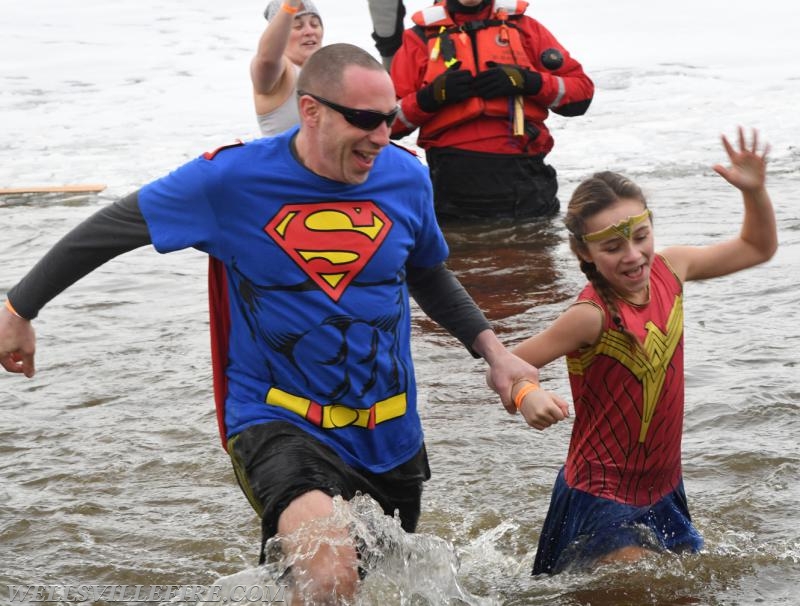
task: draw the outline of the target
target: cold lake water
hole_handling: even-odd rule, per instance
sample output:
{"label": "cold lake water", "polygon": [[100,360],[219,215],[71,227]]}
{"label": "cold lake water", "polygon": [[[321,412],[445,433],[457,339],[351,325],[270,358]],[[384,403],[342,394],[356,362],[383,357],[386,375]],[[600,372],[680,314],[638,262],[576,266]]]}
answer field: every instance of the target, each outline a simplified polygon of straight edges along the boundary
{"label": "cold lake water", "polygon": [[[800,8],[780,0],[658,4],[565,0],[529,8],[583,64],[598,90],[585,117],[549,119],[557,145],[548,160],[558,169],[562,209],[579,180],[598,169],[622,171],[643,186],[655,215],[656,245],[708,243],[738,232],[742,197],[710,168],[726,159],[718,136],[754,126],[771,145],[767,182],[777,213],[781,248],[769,263],[732,276],[685,285],[686,409],[683,455],[685,487],[693,520],[706,539],[701,554],[658,556],[643,563],[543,578],[529,575],[553,482],[566,454],[571,420],[539,433],[505,412],[483,381],[483,364],[414,309],[414,353],[432,478],[426,485],[418,534],[406,535],[362,499],[347,513],[373,542],[374,557],[359,599],[362,604],[490,604],[568,606],[800,604],[800,365],[800,37]],[[205,257],[193,250],[162,256],[144,249],[116,258],[55,299],[35,321],[38,341],[36,378],[0,374],[0,604],[10,603],[10,585],[257,586],[282,571],[258,569],[259,522],[241,493],[217,436],[209,357]],[[261,3],[161,0],[61,3],[30,0],[7,5],[0,26],[0,187],[103,182],[101,194],[0,196],[0,291],[6,292],[64,232],[107,203],[211,148],[257,135],[247,67],[264,23]],[[446,229],[452,266],[509,346],[540,329],[568,305],[584,282],[558,218],[517,226],[494,224]],[[366,1],[316,0],[326,27],[326,42],[349,41],[373,50]],[[565,364],[557,362],[541,371],[547,388],[569,396]],[[108,596],[82,602],[109,604]]]}

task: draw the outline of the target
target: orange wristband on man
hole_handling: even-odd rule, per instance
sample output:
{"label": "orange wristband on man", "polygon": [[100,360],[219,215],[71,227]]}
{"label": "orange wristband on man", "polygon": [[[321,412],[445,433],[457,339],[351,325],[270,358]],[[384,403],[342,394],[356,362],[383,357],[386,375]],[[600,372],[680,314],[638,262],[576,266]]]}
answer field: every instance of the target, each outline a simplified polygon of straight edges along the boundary
{"label": "orange wristband on man", "polygon": [[16,311],[11,303],[8,299],[6,299],[4,304],[7,310],[15,316],[19,318],[23,317]]}

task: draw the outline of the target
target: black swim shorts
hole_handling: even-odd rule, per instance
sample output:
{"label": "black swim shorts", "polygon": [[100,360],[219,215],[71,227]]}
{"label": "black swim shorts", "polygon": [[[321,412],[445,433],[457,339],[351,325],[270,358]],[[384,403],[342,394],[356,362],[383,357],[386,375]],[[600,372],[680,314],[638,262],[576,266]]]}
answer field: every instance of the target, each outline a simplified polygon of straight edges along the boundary
{"label": "black swim shorts", "polygon": [[414,532],[419,518],[423,483],[431,476],[424,444],[410,460],[383,474],[376,474],[348,466],[333,450],[293,424],[275,421],[249,427],[229,440],[228,449],[239,485],[262,520],[262,564],[265,556],[263,547],[267,540],[276,534],[279,516],[292,500],[309,491],[319,490],[331,496],[340,496],[349,501],[359,492],[368,495],[378,502],[388,516],[398,512],[402,528],[407,532]]}

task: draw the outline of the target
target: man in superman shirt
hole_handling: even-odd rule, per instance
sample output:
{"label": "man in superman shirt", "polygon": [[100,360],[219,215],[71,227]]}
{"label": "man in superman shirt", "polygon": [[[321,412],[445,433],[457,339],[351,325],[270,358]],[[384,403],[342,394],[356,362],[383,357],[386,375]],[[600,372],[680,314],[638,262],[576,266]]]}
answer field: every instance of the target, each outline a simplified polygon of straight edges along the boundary
{"label": "man in superman shirt", "polygon": [[[276,533],[286,537],[310,522],[331,516],[334,495],[349,499],[359,491],[373,497],[389,515],[398,512],[404,530],[413,531],[419,518],[422,483],[430,476],[418,411],[410,347],[409,292],[428,314],[489,364],[492,381],[506,409],[516,412],[509,395],[516,380],[537,381],[537,370],[505,350],[478,308],[445,265],[448,250],[434,214],[430,181],[419,159],[388,141],[397,108],[392,81],[379,62],[355,45],[337,44],[322,48],[309,59],[298,80],[299,127],[280,135],[209,152],[95,214],[64,237],[10,292],[0,315],[0,362],[8,371],[34,375],[34,333],[30,320],[59,292],[114,256],[150,243],[161,253],[192,247],[208,254],[215,391],[221,435],[241,487],[262,519],[262,544]],[[295,561],[292,574],[305,599],[321,604],[349,598],[358,584],[357,552],[347,529],[328,526],[313,556]],[[566,415],[566,403],[544,390],[539,394],[555,419]],[[296,539],[282,542],[290,557],[306,551],[310,544]]]}

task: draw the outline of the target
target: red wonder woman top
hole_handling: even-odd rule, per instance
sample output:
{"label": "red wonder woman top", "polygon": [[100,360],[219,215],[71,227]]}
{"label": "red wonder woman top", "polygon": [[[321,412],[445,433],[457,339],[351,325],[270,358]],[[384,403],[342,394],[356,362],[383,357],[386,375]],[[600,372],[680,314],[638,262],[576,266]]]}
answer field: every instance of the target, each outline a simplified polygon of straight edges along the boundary
{"label": "red wonder woman top", "polygon": [[618,298],[617,303],[624,326],[638,337],[644,351],[633,350],[627,339],[614,323],[610,313],[592,285],[587,285],[578,297],[576,304],[595,304],[605,315],[603,334],[594,346],[567,354],[567,360],[575,411],[575,418],[565,470],[565,477],[569,486],[613,501],[638,506],[652,505],[676,487],[681,479],[681,445],[684,403],[684,372],[682,284],[661,256],[656,255],[651,270],[649,303],[635,305]]}

